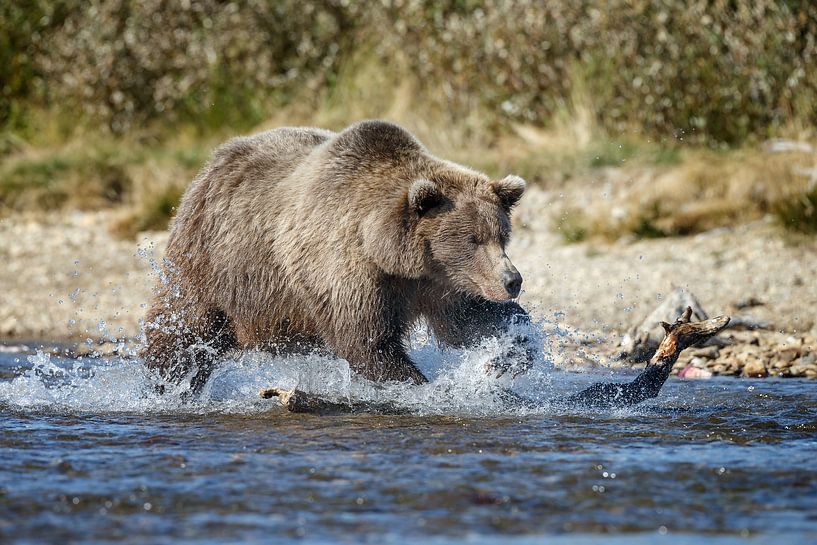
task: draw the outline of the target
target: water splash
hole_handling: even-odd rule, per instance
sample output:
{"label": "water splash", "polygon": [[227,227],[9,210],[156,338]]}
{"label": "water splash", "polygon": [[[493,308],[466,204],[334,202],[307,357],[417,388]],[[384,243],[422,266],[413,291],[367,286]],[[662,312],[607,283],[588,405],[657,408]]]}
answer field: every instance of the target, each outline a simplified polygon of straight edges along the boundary
{"label": "water splash", "polygon": [[[533,366],[526,374],[514,379],[511,371],[500,377],[486,370],[490,361],[508,351],[518,331],[510,331],[507,336],[486,339],[478,346],[468,349],[441,348],[421,327],[412,334],[410,356],[431,382],[421,386],[393,383],[376,383],[363,379],[351,372],[346,360],[317,353],[284,357],[258,351],[237,351],[225,356],[198,396],[190,396],[189,384],[165,384],[165,394],[156,393],[157,378],[135,357],[109,359],[95,358],[68,359],[41,352],[28,357],[28,364],[20,367],[18,376],[0,383],[0,403],[19,408],[97,412],[127,412],[148,413],[177,412],[194,413],[211,412],[250,413],[268,411],[277,406],[275,401],[260,399],[259,390],[271,387],[287,389],[296,388],[333,400],[353,400],[379,403],[388,402],[415,414],[444,414],[495,415],[509,412],[499,396],[502,389],[511,388],[530,397],[546,398],[552,395],[551,360],[543,349],[536,352]],[[525,333],[535,339],[535,346],[543,346],[539,327],[525,325]]]}

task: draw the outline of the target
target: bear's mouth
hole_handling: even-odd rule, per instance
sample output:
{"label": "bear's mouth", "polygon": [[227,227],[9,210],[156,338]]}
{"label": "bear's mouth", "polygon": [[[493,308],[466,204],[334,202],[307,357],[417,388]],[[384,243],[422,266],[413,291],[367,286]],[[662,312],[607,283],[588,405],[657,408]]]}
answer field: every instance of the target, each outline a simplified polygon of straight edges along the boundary
{"label": "bear's mouth", "polygon": [[468,277],[468,280],[471,285],[469,291],[490,301],[503,302],[511,300],[512,298],[505,288],[497,282],[496,284],[492,283],[475,281],[472,277]]}
{"label": "bear's mouth", "polygon": [[488,290],[482,289],[483,296],[487,299],[494,301],[501,302],[508,301],[512,299],[509,293],[504,289],[492,290]]}

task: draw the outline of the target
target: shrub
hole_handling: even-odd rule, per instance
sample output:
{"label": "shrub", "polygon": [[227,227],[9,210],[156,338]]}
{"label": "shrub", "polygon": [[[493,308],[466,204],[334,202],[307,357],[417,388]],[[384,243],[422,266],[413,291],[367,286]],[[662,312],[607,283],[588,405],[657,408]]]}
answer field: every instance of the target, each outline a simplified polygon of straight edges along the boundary
{"label": "shrub", "polygon": [[817,234],[817,185],[809,190],[793,194],[786,198],[781,200],[775,204],[774,212],[781,224],[786,228],[793,231],[810,234]]}
{"label": "shrub", "polygon": [[261,1],[226,3],[215,0],[191,2],[164,2],[160,0],[110,0],[78,3],[65,18],[62,24],[45,35],[36,59],[44,78],[49,81],[41,99],[65,109],[76,109],[93,122],[103,122],[116,132],[127,131],[140,121],[159,118],[166,122],[188,121],[204,127],[231,125],[250,126],[264,118],[274,105],[277,95],[286,92],[294,82],[302,82],[309,77],[315,85],[323,84],[325,71],[332,68],[340,49],[339,39],[343,37],[356,11],[333,2]]}
{"label": "shrub", "polygon": [[410,81],[455,121],[478,110],[487,127],[501,130],[513,121],[547,126],[553,117],[577,107],[576,101],[588,101],[599,125],[612,134],[635,129],[652,138],[735,144],[789,127],[814,127],[817,115],[817,4],[804,0],[728,0],[682,2],[665,0],[554,1],[386,0],[379,2],[292,0],[225,3],[217,0],[166,3],[159,0],[62,1],[6,2],[0,9],[0,80],[4,81],[0,106],[0,124],[6,124],[29,103],[45,104],[70,115],[81,113],[82,123],[122,132],[153,118],[172,124],[182,120],[203,127],[253,125],[290,100],[314,101],[337,84],[339,67],[368,47],[384,62],[403,71],[393,77],[395,86]]}

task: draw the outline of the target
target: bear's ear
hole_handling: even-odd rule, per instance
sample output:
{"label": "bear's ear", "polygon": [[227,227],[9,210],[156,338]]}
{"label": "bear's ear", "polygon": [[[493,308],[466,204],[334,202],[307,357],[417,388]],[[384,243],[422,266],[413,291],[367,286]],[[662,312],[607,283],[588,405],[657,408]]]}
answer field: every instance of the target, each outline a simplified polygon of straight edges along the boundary
{"label": "bear's ear", "polygon": [[526,188],[526,184],[525,180],[518,176],[514,175],[509,175],[501,180],[491,182],[490,186],[499,198],[501,204],[508,212],[518,203]]}
{"label": "bear's ear", "polygon": [[443,202],[443,197],[437,185],[429,180],[424,179],[420,179],[413,182],[408,193],[408,199],[409,207],[419,215],[423,215],[430,210]]}

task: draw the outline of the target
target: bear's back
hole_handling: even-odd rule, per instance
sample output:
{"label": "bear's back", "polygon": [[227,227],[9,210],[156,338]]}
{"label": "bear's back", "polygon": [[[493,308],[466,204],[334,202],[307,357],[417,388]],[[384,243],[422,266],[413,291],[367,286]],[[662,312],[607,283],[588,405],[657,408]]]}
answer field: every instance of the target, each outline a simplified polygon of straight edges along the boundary
{"label": "bear's back", "polygon": [[283,178],[292,172],[304,158],[320,145],[335,136],[334,132],[313,128],[287,127],[274,129],[253,135],[233,138],[216,149],[209,168],[220,171],[221,179],[238,178],[240,182],[265,179],[271,174],[277,178]]}
{"label": "bear's back", "polygon": [[288,127],[274,129],[249,136],[235,137],[218,147],[186,191],[174,222],[173,231],[196,230],[200,237],[204,232],[215,228],[227,219],[230,211],[236,212],[252,202],[260,192],[269,190],[288,177],[314,149],[333,137],[334,132],[313,128]]}
{"label": "bear's back", "polygon": [[[262,201],[268,201],[267,195],[296,169],[313,150],[334,136],[334,132],[313,128],[288,127],[275,129],[249,136],[236,137],[219,146],[187,189],[174,219],[167,251],[169,257],[181,265],[208,271],[212,251],[230,254],[229,246],[242,247],[248,227],[253,228],[252,218],[258,212],[254,210]],[[284,206],[273,199],[270,204]]]}

